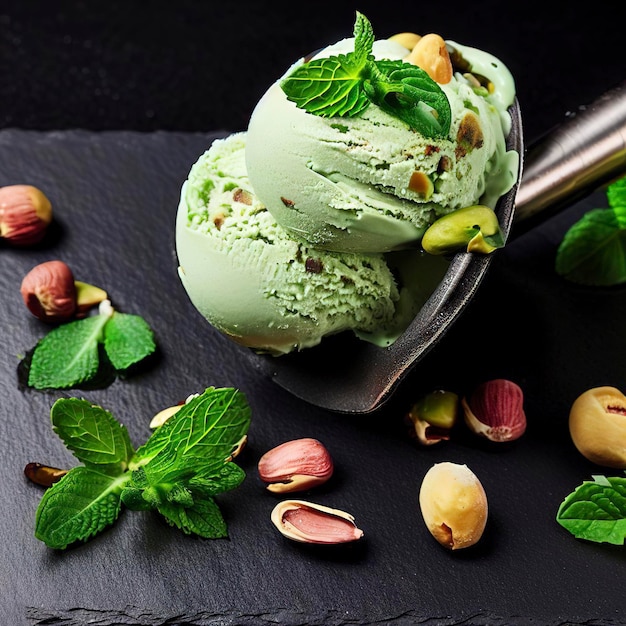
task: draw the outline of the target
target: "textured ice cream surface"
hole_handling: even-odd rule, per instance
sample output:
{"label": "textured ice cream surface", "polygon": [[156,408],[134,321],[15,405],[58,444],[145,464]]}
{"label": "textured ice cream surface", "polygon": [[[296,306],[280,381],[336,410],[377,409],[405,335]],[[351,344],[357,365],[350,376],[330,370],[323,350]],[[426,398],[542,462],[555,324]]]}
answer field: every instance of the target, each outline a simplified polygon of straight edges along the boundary
{"label": "textured ice cream surface", "polygon": [[[317,345],[324,336],[352,329],[371,341],[391,342],[403,329],[402,315],[409,317],[415,314],[415,293],[401,297],[396,278],[381,254],[333,253],[315,249],[289,236],[258,200],[247,177],[245,162],[246,133],[237,133],[222,140],[216,140],[193,166],[182,188],[176,227],[176,242],[180,278],[193,304],[213,326],[241,344],[263,351],[280,354]],[[419,258],[416,263],[402,261],[413,270],[419,266]]]}
{"label": "textured ice cream surface", "polygon": [[[257,196],[281,225],[294,236],[325,249],[355,252],[382,252],[417,245],[426,228],[439,216],[480,202],[494,208],[498,198],[512,186],[517,178],[518,155],[506,151],[505,141],[508,130],[506,108],[513,102],[514,86],[508,69],[495,58],[470,48],[453,44],[473,61],[496,86],[494,95],[482,96],[467,78],[457,72],[451,82],[440,86],[450,102],[452,121],[448,135],[441,138],[429,138],[412,129],[403,121],[372,104],[356,117],[321,117],[307,112],[288,100],[279,80],[271,86],[255,108],[249,123],[246,154],[248,176]],[[410,52],[393,42],[375,42],[373,53],[376,58],[399,60]],[[323,51],[321,57],[351,50],[354,40],[346,39]]]}

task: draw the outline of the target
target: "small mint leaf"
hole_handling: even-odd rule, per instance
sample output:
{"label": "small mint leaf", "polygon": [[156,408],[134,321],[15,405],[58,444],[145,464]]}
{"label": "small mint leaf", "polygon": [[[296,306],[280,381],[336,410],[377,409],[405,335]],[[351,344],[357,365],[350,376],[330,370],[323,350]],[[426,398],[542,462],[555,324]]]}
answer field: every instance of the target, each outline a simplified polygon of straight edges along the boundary
{"label": "small mint leaf", "polygon": [[608,186],[607,191],[607,196],[609,204],[612,208],[626,207],[626,176]]}
{"label": "small mint leaf", "polygon": [[361,67],[353,61],[353,57],[349,54],[319,59],[315,59],[303,65],[296,67],[293,72],[281,82],[281,87],[289,100],[295,103],[297,107],[305,110],[310,113],[323,117],[352,117],[358,115],[369,105],[369,101],[361,86]]}
{"label": "small mint leaf", "polygon": [[213,498],[207,498],[197,502],[191,507],[184,507],[170,503],[159,506],[158,510],[170,524],[178,528],[187,534],[194,534],[204,538],[213,539],[228,537],[227,527],[219,507]]}
{"label": "small mint leaf", "polygon": [[236,488],[242,483],[245,478],[245,471],[234,463],[230,462],[224,464],[215,471],[205,472],[199,472],[189,481],[189,485],[192,490],[201,492],[205,496],[212,496],[232,490]]}
{"label": "small mint leaf", "polygon": [[374,34],[370,23],[364,15],[357,11],[354,29],[355,48],[353,52],[321,59],[314,59],[295,68],[293,72],[281,82],[281,87],[289,100],[295,103],[297,107],[322,117],[353,117],[358,115],[369,105],[369,101],[362,89],[362,83],[364,72],[368,64],[374,41]]}
{"label": "small mint leaf", "polygon": [[622,545],[626,537],[626,478],[616,477],[595,477],[594,481],[586,481],[565,499],[560,506],[556,517],[557,522],[577,538],[595,542],[604,542],[617,545]]}
{"label": "small mint leaf", "polygon": [[372,26],[369,20],[361,13],[357,11],[354,32],[355,46],[353,57],[355,64],[359,67],[364,67],[372,51],[375,38]]}
{"label": "small mint leaf", "polygon": [[85,382],[94,377],[98,370],[99,364],[98,346],[106,320],[105,316],[98,315],[64,324],[52,330],[37,343],[32,356],[27,385],[39,389],[56,389],[69,388]]}
{"label": "small mint leaf", "polygon": [[243,393],[233,388],[210,388],[181,407],[178,412],[157,429],[143,446],[137,450],[131,462],[131,470],[142,466],[147,477],[149,473],[152,484],[173,472],[186,471],[188,466],[194,464],[219,466],[227,460],[249,428],[251,414],[250,407]]}
{"label": "small mint leaf", "polygon": [[85,541],[97,534],[116,520],[121,510],[120,495],[125,479],[110,476],[82,466],[71,469],[62,479],[47,490],[41,500],[36,515],[35,536],[51,548],[64,549],[69,545],[79,541]]}
{"label": "small mint leaf", "polygon": [[402,120],[411,128],[430,138],[445,137],[449,134],[451,123],[451,108],[447,97],[440,87],[423,69],[402,61],[380,60],[372,62],[376,69],[364,83],[363,87],[369,99],[386,112]]}
{"label": "small mint leaf", "polygon": [[104,345],[107,356],[116,370],[121,371],[142,360],[154,352],[156,347],[152,331],[144,319],[139,316],[115,312],[108,320],[104,328]]}
{"label": "small mint leaf", "polygon": [[126,470],[129,461],[133,454],[133,449],[126,427],[121,424],[107,411],[85,400],[74,398],[61,398],[54,403],[51,410],[51,420],[55,431],[80,462],[109,475],[118,475]]}
{"label": "small mint leaf", "polygon": [[558,274],[573,282],[596,286],[610,286],[626,282],[626,205],[607,209],[595,209],[588,212],[567,231],[557,251],[555,267]]}

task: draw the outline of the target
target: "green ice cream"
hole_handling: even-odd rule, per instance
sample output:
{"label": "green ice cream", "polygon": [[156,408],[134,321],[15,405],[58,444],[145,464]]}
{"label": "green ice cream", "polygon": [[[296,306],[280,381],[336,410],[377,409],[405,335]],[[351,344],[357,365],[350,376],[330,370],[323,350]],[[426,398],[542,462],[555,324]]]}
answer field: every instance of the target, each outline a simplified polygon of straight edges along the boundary
{"label": "green ice cream", "polygon": [[256,197],[248,180],[245,167],[245,133],[237,133],[223,140],[217,140],[192,168],[182,190],[177,222],[176,239],[180,278],[194,305],[215,327],[239,343],[272,353],[279,354],[316,345],[326,335],[350,329],[372,334],[393,325],[400,294],[395,280],[382,255],[362,255],[333,253],[317,250],[288,236]]}

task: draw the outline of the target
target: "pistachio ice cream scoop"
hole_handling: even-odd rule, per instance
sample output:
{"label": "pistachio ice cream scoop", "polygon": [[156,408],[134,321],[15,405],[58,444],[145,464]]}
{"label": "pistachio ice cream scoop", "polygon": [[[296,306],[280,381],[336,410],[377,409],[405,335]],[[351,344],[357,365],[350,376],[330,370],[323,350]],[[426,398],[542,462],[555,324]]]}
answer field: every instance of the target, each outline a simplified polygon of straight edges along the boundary
{"label": "pistachio ice cream scoop", "polygon": [[[398,282],[398,276],[406,269],[406,284],[410,285],[410,274],[424,264],[434,265],[438,260],[416,253],[409,259],[398,258],[399,274],[394,275],[383,255],[359,255],[318,250],[288,236],[256,197],[247,179],[244,160],[245,133],[237,133],[214,143],[192,168],[182,190],[178,215],[176,238],[180,278],[194,305],[216,328],[237,342],[276,355],[314,346],[326,335],[351,330],[383,340],[395,337],[415,313],[415,297],[420,294],[419,285],[412,289],[410,299]],[[428,273],[438,278],[437,270]]]}
{"label": "pistachio ice cream scoop", "polygon": [[[438,85],[450,105],[450,125],[433,136],[419,132],[402,118],[373,102],[356,115],[324,116],[311,113],[288,95],[290,85],[297,90],[307,77],[304,73],[310,62],[299,61],[265,93],[252,114],[247,133],[246,162],[249,178],[257,196],[281,225],[293,235],[317,247],[349,252],[383,252],[418,244],[426,228],[439,217],[458,209],[480,203],[494,208],[499,197],[511,188],[517,178],[519,159],[517,152],[507,151],[505,143],[511,122],[507,110],[514,100],[514,80],[504,64],[488,53],[451,42],[445,42],[461,67],[451,73],[447,82]],[[408,58],[411,51],[395,41],[379,40],[373,44],[372,53],[376,59],[398,61]],[[323,50],[313,61],[348,53],[356,48],[352,37]],[[472,67],[486,86],[465,69]],[[316,79],[315,66],[308,72]]]}

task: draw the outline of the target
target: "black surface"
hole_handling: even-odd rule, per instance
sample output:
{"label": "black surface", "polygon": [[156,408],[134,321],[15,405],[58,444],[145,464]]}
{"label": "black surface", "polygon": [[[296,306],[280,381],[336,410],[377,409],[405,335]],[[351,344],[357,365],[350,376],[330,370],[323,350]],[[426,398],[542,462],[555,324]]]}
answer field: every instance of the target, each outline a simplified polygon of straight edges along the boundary
{"label": "black surface", "polygon": [[528,136],[534,139],[560,122],[565,115],[624,78],[623,27],[626,16],[626,4],[601,0],[582,11],[574,4],[554,0],[515,2],[493,0],[387,4],[370,0],[343,2],[324,0],[303,4],[242,1],[214,3],[201,0],[153,1],[148,3],[137,0],[4,0],[0,5],[0,127],[58,130],[64,128],[207,131],[244,129],[254,105],[266,89],[297,58],[352,33],[355,9],[367,14],[379,38],[403,31],[438,32],[449,39],[487,49],[508,64],[515,76]]}
{"label": "black surface", "polygon": [[[204,131],[242,128],[256,99],[294,55],[342,36],[351,28],[354,6],[338,4],[332,19],[323,3],[283,12],[245,3],[215,9],[204,3],[78,3],[8,2],[0,6],[0,126],[52,131],[0,131],[0,185],[24,182],[40,186],[52,199],[57,221],[45,246],[24,251],[0,246],[0,421],[2,622],[8,625],[307,624],[625,624],[625,548],[577,541],[553,521],[560,501],[579,483],[604,470],[585,461],[574,449],[567,432],[568,408],[579,393],[595,385],[623,386],[626,298],[624,288],[594,290],[567,284],[554,274],[554,254],[565,229],[586,209],[606,204],[602,191],[510,245],[496,259],[469,308],[380,414],[360,418],[337,415],[306,405],[249,367],[245,352],[215,333],[192,308],[176,277],[173,224],[181,181],[212,137]],[[51,551],[33,537],[34,514],[42,492],[21,475],[30,460],[64,466],[73,460],[49,426],[49,407],[60,394],[19,389],[16,370],[21,357],[47,330],[26,312],[18,293],[22,276],[37,262],[62,257],[82,280],[104,286],[122,311],[142,314],[156,331],[160,356],[146,372],[102,390],[70,392],[103,405],[126,424],[136,446],[147,439],[151,415],[207,385],[232,385],[244,390],[254,410],[249,445],[240,459],[249,476],[239,490],[219,498],[232,535],[228,541],[203,541],[184,536],[149,513],[125,512],[113,528],[90,542],[63,553]],[[360,5],[381,35],[407,29],[439,31],[498,53],[515,71],[526,128],[532,137],[546,131],[566,113],[623,78],[623,16],[608,2],[556,14],[548,3],[508,5],[492,16],[492,5]],[[287,542],[270,526],[269,513],[278,499],[265,491],[254,470],[259,456],[271,446],[301,435],[319,437],[335,458],[336,474],[327,485],[303,497],[352,512],[365,532],[364,542],[347,548],[322,550]],[[442,386],[462,393],[494,376],[515,379],[524,389],[529,428],[517,445],[496,449],[481,445],[460,426],[452,441],[430,449],[418,448],[405,432],[402,415],[420,392]],[[483,481],[491,508],[486,532],[478,547],[451,554],[436,544],[422,525],[417,498],[421,478],[434,461],[466,462]]]}

